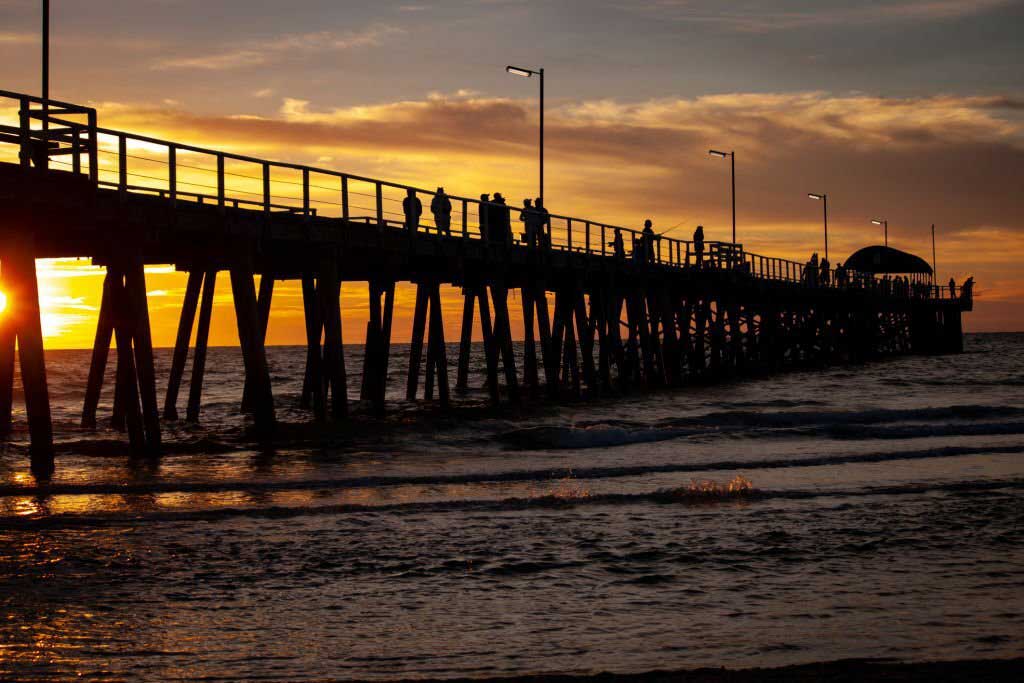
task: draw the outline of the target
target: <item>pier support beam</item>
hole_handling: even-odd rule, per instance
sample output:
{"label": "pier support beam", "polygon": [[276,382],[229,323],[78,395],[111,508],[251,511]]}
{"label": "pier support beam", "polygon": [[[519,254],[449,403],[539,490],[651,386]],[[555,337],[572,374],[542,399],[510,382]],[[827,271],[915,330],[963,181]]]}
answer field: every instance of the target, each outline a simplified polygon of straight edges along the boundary
{"label": "pier support beam", "polygon": [[343,334],[340,301],[341,283],[338,276],[336,255],[329,255],[322,260],[317,290],[320,307],[320,315],[324,328],[323,365],[325,400],[330,393],[330,413],[332,418],[336,420],[346,417],[348,413],[348,394],[347,375],[343,350]]}
{"label": "pier support beam", "polygon": [[259,315],[252,269],[246,265],[238,264],[231,268],[230,275],[239,339],[242,351],[246,381],[252,388],[252,412],[257,429],[266,432],[272,430],[276,421],[274,408],[271,384],[264,346],[260,339],[259,330]]}
{"label": "pier support beam", "polygon": [[[188,278],[182,311],[180,317],[176,341],[164,404],[164,420],[173,421],[178,420],[177,402],[181,381],[183,377],[203,280],[203,273],[199,271],[190,271]],[[97,345],[99,342],[100,328],[98,326],[97,335]],[[100,316],[102,320],[103,312],[101,307]],[[103,365],[105,366],[106,360],[104,356]]]}
{"label": "pier support beam", "polygon": [[113,332],[113,317],[112,304],[113,290],[116,275],[108,269],[104,281],[94,343],[83,408],[81,423],[82,427],[88,429],[95,429],[97,424],[96,414],[108,361],[109,353]]}
{"label": "pier support beam", "polygon": [[201,408],[201,400],[208,346],[209,335],[217,274],[216,269],[210,269],[203,274],[202,293],[193,359],[186,419],[190,422],[198,422]]}
{"label": "pier support beam", "polygon": [[[54,471],[54,457],[51,416],[43,348],[37,276],[31,244],[27,241],[7,237],[0,256],[0,265],[3,275],[3,283],[8,299],[7,310],[2,314],[9,318],[8,324],[13,328],[13,335],[16,340],[30,434],[30,457],[32,473],[39,479],[48,480]],[[8,329],[5,344],[9,346],[11,333]],[[7,393],[6,387],[0,387],[0,392]]]}
{"label": "pier support beam", "polygon": [[300,402],[302,408],[313,408],[316,419],[322,421],[326,419],[326,407],[322,349],[323,327],[316,281],[312,271],[302,274],[302,290],[307,348],[307,355],[303,387]]}
{"label": "pier support beam", "polygon": [[[265,345],[268,328],[275,281],[272,274],[265,273],[261,276],[257,299],[258,321],[257,333],[259,345],[265,350]],[[247,413],[252,412],[252,386],[247,377],[243,391],[242,410]]]}
{"label": "pier support beam", "polygon": [[390,349],[395,290],[395,282],[369,281],[370,318],[367,325],[367,335],[364,350],[364,362],[360,399],[371,403],[374,413],[380,415],[384,413]]}
{"label": "pier support beam", "polygon": [[[416,303],[414,313],[406,396],[411,402],[417,398],[424,339],[427,338],[426,371],[424,393],[426,400],[432,400],[435,380],[436,379],[441,406],[447,406],[450,398],[447,370],[447,359],[440,299],[439,283],[431,281],[417,283]],[[427,327],[428,321],[429,310],[429,331]]]}

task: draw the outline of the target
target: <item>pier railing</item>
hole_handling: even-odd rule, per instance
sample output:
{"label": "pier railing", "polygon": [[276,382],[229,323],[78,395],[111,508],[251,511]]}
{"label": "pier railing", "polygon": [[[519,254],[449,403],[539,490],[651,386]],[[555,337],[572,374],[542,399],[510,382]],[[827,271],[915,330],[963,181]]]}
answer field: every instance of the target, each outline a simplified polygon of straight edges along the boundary
{"label": "pier railing", "polygon": [[[0,155],[17,148],[17,162],[26,167],[63,170],[86,176],[92,183],[124,193],[148,193],[174,203],[185,202],[311,217],[328,217],[372,225],[448,235],[455,238],[528,244],[529,240],[522,226],[521,207],[448,194],[452,206],[448,229],[439,228],[429,208],[436,191],[328,169],[265,159],[99,127],[96,109],[0,89],[0,120],[16,118],[16,125],[0,125]],[[611,258],[632,258],[670,268],[695,268],[742,271],[756,278],[821,286],[837,284],[836,271],[832,268],[827,279],[818,274],[809,278],[804,263],[746,252],[742,245],[725,242],[706,242],[702,245],[662,235],[649,239],[641,231],[595,220],[551,213],[544,216],[542,233],[533,240],[536,247]],[[415,226],[409,225],[402,205],[407,196],[420,200],[423,211]],[[928,298],[953,298],[941,287],[931,287]],[[872,289],[862,279],[853,278],[848,286]],[[617,253],[614,246],[616,233],[621,235],[624,249]],[[501,226],[488,226],[498,216]]]}

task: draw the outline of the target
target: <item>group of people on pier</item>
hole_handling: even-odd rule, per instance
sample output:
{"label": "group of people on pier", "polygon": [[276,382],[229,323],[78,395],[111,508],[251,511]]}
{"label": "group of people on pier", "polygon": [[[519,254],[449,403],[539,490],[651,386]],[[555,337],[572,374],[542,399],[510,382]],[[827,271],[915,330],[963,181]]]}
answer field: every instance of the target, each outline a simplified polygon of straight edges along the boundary
{"label": "group of people on pier", "polygon": [[[903,275],[876,277],[868,273],[850,271],[839,262],[833,270],[828,259],[813,253],[801,272],[801,282],[808,287],[829,287],[875,291],[887,295],[919,299],[939,297],[938,287],[928,282]],[[511,209],[502,194],[498,192],[492,195],[482,194],[478,208],[480,236],[487,241],[509,244],[516,242],[512,227]],[[657,263],[659,251],[657,245],[663,235],[654,232],[652,220],[647,219],[640,233],[631,232],[632,250],[627,254],[622,228],[614,228],[612,240],[608,244],[614,257],[625,260],[630,257],[636,263]],[[522,228],[518,240],[532,248],[551,246],[551,216],[540,197],[533,199],[524,199],[518,218]],[[452,200],[440,186],[429,203],[438,235],[451,235]],[[423,211],[422,203],[413,189],[409,189],[402,203],[406,228],[418,232]],[[704,227],[696,226],[691,243],[694,268],[706,267]],[[737,253],[727,252],[725,267],[749,270],[749,265],[742,257],[742,249],[737,247]],[[969,278],[960,289],[960,295],[970,297],[973,280]],[[951,279],[949,283],[949,297],[955,297],[957,292],[956,282]],[[690,264],[690,252],[685,263]]]}

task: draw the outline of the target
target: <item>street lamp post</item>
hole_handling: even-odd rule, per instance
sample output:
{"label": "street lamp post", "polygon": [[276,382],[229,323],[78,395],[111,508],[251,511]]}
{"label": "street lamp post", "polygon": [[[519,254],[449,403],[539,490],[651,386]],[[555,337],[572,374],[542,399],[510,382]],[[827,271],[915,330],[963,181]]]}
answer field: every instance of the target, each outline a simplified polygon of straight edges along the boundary
{"label": "street lamp post", "polygon": [[887,248],[888,244],[888,224],[887,219],[872,219],[871,223],[880,226],[884,226],[884,244]]}
{"label": "street lamp post", "polygon": [[539,88],[540,92],[539,103],[539,197],[542,203],[544,202],[544,100],[545,96],[544,77],[544,69],[535,70],[508,65],[505,69],[508,73],[519,76],[529,78],[535,75],[539,77]]}
{"label": "street lamp post", "polygon": [[827,206],[827,194],[823,193],[820,194],[816,193],[808,193],[808,197],[812,199],[821,201],[823,202],[824,222],[825,259],[828,260],[828,225],[827,221],[828,217]]}
{"label": "street lamp post", "polygon": [[722,158],[729,157],[731,162],[731,193],[732,215],[732,241],[734,245],[737,242],[736,227],[736,207],[735,162],[735,151],[725,152],[713,149],[708,151],[710,155],[717,156]]}
{"label": "street lamp post", "polygon": [[49,99],[49,62],[50,4],[49,0],[43,0],[42,9],[42,97],[45,101]]}

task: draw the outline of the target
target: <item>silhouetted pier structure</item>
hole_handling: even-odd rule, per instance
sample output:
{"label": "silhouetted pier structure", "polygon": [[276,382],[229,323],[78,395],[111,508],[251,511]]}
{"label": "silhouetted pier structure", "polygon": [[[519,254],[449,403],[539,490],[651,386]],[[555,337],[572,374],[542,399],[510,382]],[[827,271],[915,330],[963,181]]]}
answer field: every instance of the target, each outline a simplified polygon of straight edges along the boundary
{"label": "silhouetted pier structure", "polygon": [[[430,221],[408,226],[400,208],[410,189],[428,206],[432,191],[293,163],[279,163],[101,128],[94,109],[0,90],[0,105],[18,110],[18,125],[0,127],[0,150],[13,160],[0,166],[0,278],[11,302],[0,320],[0,433],[10,429],[15,339],[19,349],[34,472],[45,479],[53,470],[53,444],[34,258],[87,257],[107,269],[81,424],[93,428],[112,339],[117,347],[114,422],[127,432],[134,454],[159,452],[162,419],[178,419],[179,394],[197,314],[199,320],[185,417],[198,421],[214,291],[225,272],[233,297],[246,379],[241,405],[258,427],[270,431],[275,423],[274,399],[264,345],[275,281],[301,281],[308,351],[302,402],[318,420],[342,419],[347,414],[350,384],[342,353],[344,318],[339,297],[341,282],[368,282],[370,311],[359,396],[376,412],[384,412],[396,282],[414,282],[416,292],[406,397],[449,402],[451,387],[440,288],[443,283],[461,287],[464,297],[459,355],[454,359],[457,388],[470,385],[469,342],[478,320],[486,354],[486,386],[494,403],[521,401],[524,393],[544,392],[550,396],[614,394],[807,364],[858,361],[890,354],[952,352],[962,349],[961,314],[972,302],[935,286],[922,296],[896,295],[871,286],[810,286],[801,263],[748,253],[739,244],[708,242],[699,255],[690,242],[663,237],[646,244],[638,231],[580,218],[553,215],[537,247],[488,226],[505,209],[516,226],[519,210],[452,195],[451,234],[440,234]],[[161,410],[150,333],[144,265],[168,263],[189,274],[178,334]],[[508,293],[520,290],[525,333],[521,364],[514,353]],[[610,245],[616,228],[643,258],[620,257]]]}

